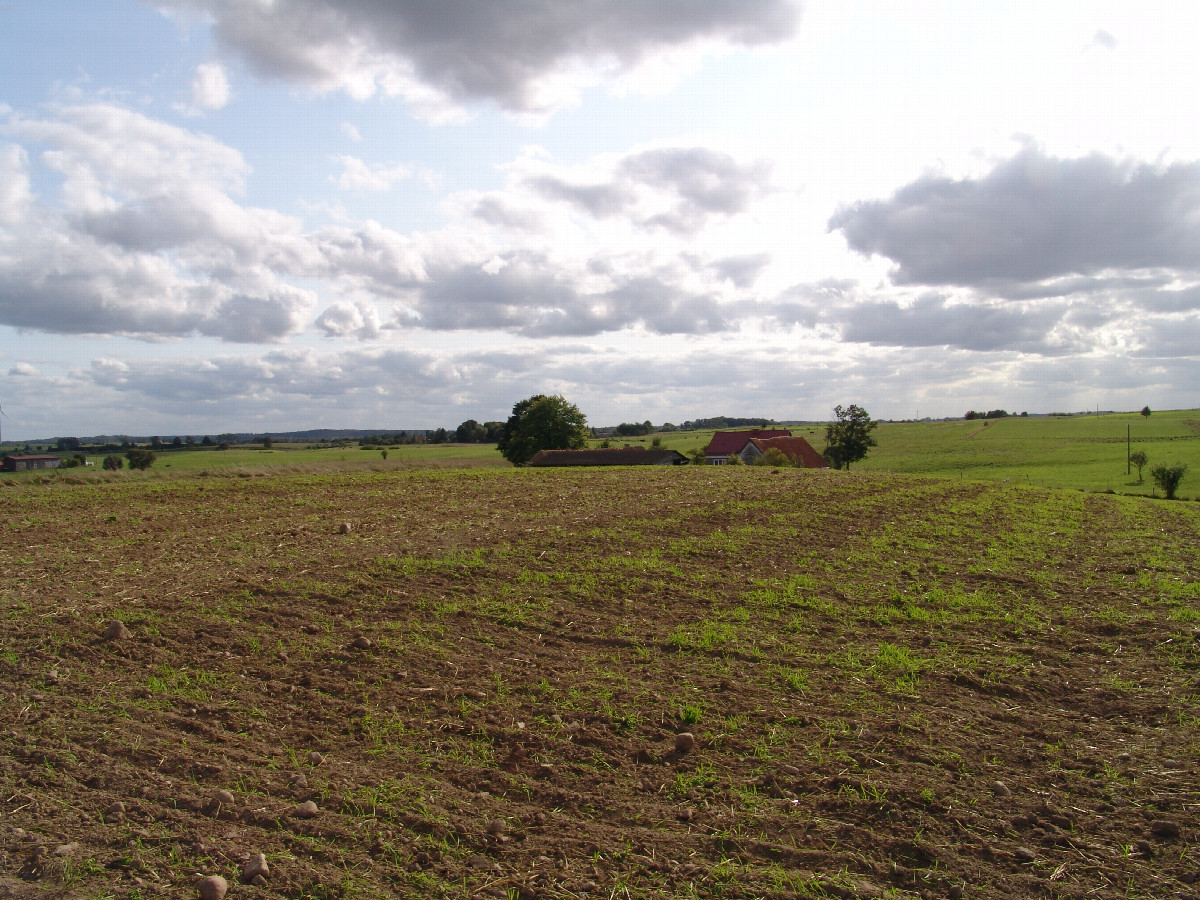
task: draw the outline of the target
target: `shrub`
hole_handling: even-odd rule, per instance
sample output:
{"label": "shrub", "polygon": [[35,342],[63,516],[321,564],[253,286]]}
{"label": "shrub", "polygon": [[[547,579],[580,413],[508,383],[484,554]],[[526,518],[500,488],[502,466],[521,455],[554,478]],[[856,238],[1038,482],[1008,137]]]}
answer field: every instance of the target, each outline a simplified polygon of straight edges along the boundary
{"label": "shrub", "polygon": [[754,465],[778,467],[789,467],[793,466],[793,461],[779,447],[771,447],[766,451],[764,455],[754,461]]}
{"label": "shrub", "polygon": [[156,454],[152,451],[140,448],[132,448],[125,453],[131,469],[145,470],[149,468],[153,465],[157,458]]}
{"label": "shrub", "polygon": [[105,457],[102,464],[104,470],[111,471],[121,470],[124,465],[124,460],[118,455],[113,454]]}
{"label": "shrub", "polygon": [[1175,499],[1177,489],[1187,469],[1187,465],[1178,465],[1170,466],[1160,465],[1151,470],[1151,476],[1155,482],[1163,491],[1168,500]]}

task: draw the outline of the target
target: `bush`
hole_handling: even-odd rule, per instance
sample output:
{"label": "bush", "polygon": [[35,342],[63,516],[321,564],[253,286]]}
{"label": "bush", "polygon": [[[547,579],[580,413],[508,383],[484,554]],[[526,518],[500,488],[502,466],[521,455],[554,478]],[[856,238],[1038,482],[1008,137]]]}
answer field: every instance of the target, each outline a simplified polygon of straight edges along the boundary
{"label": "bush", "polygon": [[111,471],[121,470],[124,465],[124,460],[118,455],[113,454],[105,457],[102,464],[104,470]]}
{"label": "bush", "polygon": [[1177,489],[1187,469],[1187,465],[1178,465],[1170,466],[1160,465],[1151,470],[1151,476],[1155,482],[1163,491],[1168,500],[1175,499]]}
{"label": "bush", "polygon": [[793,461],[787,454],[777,447],[771,447],[766,451],[764,455],[754,461],[754,465],[778,467],[789,467],[793,466]]}
{"label": "bush", "polygon": [[126,454],[131,469],[144,470],[149,468],[153,465],[157,458],[156,454],[152,451],[140,448],[131,448]]}

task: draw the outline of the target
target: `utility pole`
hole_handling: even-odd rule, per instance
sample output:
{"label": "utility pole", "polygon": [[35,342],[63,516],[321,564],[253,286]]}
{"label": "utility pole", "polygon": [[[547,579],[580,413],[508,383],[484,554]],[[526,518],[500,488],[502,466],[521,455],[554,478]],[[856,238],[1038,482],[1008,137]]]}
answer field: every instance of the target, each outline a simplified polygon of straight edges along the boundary
{"label": "utility pole", "polygon": [[1127,475],[1131,474],[1131,451],[1130,426],[1127,422]]}

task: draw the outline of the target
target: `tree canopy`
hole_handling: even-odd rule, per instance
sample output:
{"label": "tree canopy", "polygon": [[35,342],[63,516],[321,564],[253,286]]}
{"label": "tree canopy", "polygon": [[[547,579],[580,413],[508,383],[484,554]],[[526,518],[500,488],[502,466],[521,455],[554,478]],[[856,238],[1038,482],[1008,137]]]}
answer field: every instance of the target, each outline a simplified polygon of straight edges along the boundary
{"label": "tree canopy", "polygon": [[512,413],[505,425],[497,445],[503,456],[516,466],[524,466],[542,449],[581,449],[586,446],[588,432],[586,418],[578,408],[560,396],[535,395],[515,404]]}
{"label": "tree canopy", "polygon": [[871,433],[877,424],[864,409],[855,404],[845,408],[840,405],[835,408],[836,421],[828,425],[826,431],[827,444],[824,454],[827,461],[836,469],[849,468],[851,463],[865,458],[869,449],[877,444]]}

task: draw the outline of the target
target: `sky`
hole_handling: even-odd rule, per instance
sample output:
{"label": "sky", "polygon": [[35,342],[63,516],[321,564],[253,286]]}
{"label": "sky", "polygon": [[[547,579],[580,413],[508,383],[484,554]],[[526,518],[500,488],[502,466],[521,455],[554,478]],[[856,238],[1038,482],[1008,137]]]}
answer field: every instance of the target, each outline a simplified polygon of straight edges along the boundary
{"label": "sky", "polygon": [[5,440],[108,434],[173,436],[331,428],[406,429],[505,419],[515,402],[537,393],[563,394],[596,425],[725,415],[827,421],[836,405],[860,404],[878,419],[962,416],[968,409],[1043,412],[1200,407],[1200,123],[1196,118],[1200,4],[909,0],[437,0],[0,0],[0,429]]}

